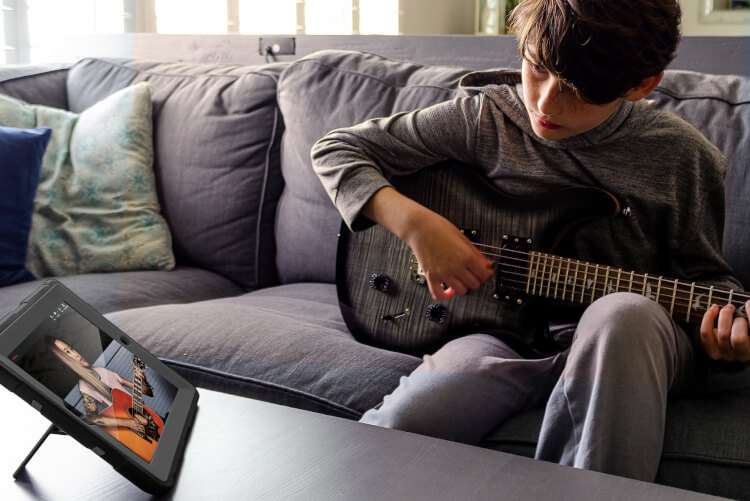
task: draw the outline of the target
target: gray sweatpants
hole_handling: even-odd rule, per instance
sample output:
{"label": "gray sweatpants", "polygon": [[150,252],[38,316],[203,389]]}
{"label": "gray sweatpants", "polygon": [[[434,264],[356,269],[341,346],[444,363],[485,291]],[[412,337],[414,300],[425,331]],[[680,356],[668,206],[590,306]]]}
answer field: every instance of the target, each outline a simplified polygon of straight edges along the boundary
{"label": "gray sweatpants", "polygon": [[425,356],[422,364],[376,407],[363,414],[361,422],[474,444],[511,416],[525,409],[547,403],[536,452],[537,459],[648,481],[655,479],[661,456],[668,394],[681,392],[690,384],[696,352],[689,336],[674,323],[663,307],[637,294],[615,293],[599,299],[587,308],[575,329],[570,347],[557,355],[540,359],[525,359],[497,338],[486,334],[474,334],[451,341],[432,355]]}

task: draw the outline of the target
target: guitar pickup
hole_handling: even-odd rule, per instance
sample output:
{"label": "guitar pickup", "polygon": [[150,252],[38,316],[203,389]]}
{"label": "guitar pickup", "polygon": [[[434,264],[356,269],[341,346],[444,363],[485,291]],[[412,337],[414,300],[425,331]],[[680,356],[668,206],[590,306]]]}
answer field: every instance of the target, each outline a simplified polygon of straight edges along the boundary
{"label": "guitar pickup", "polygon": [[495,299],[521,304],[525,300],[528,277],[528,268],[532,239],[523,237],[504,235],[500,255],[496,263]]}

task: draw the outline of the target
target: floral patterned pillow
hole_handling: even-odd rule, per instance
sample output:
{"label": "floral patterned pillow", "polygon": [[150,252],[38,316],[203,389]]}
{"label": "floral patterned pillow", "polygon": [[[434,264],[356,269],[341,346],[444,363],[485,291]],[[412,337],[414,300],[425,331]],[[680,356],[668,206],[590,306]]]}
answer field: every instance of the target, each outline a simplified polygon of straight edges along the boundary
{"label": "floral patterned pillow", "polygon": [[52,135],[43,160],[41,176],[34,203],[34,210],[26,266],[37,277],[66,275],[90,272],[106,272],[140,270],[170,270],[175,264],[168,225],[161,215],[156,192],[153,159],[151,88],[143,82],[116,92],[79,114],[40,105],[33,105],[0,94],[0,125],[23,128],[52,127]]}

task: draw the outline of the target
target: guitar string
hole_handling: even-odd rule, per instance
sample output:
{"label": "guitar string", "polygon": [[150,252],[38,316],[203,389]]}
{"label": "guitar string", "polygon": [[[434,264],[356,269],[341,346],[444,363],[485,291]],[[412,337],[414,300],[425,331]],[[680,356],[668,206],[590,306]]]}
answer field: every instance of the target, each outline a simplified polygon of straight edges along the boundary
{"label": "guitar string", "polygon": [[[660,278],[664,281],[672,284],[676,281],[681,284],[686,288],[693,288],[695,292],[713,292],[715,294],[720,294],[736,296],[741,296],[746,300],[750,300],[750,294],[735,290],[724,291],[714,287],[712,291],[711,287],[698,284],[697,283],[693,286],[692,282],[681,281],[678,279],[652,276],[647,278],[656,280]],[[496,254],[482,251],[483,255],[501,258],[505,258],[504,253],[515,253],[522,257],[513,257],[507,256],[509,260],[519,261],[525,265],[529,262],[526,257],[532,257],[532,252],[521,251],[482,244],[473,244],[475,245],[489,248],[500,252]],[[552,261],[569,262],[572,264],[583,265],[587,270],[598,266],[599,270],[606,271],[607,267],[611,271],[623,271],[609,266],[598,265],[579,260],[537,252],[536,255],[545,259],[550,257]],[[646,274],[634,273],[634,277],[645,278]],[[527,266],[515,266],[519,269],[526,270]],[[631,272],[624,272],[628,277]],[[643,286],[643,280],[638,284]]]}
{"label": "guitar string", "polygon": [[[513,266],[503,266],[503,277],[511,277],[519,289],[525,290],[533,280],[534,291],[539,287],[539,296],[553,297],[550,290],[553,284],[557,290],[562,285],[565,290],[570,285],[570,291],[560,292],[560,298],[566,301],[569,293],[571,301],[576,302],[575,298],[579,295],[584,296],[592,294],[601,297],[612,292],[625,291],[625,285],[629,285],[630,272],[625,274],[625,278],[620,280],[625,284],[607,292],[607,286],[611,286],[615,278],[609,279],[604,284],[598,279],[605,276],[600,274],[595,282],[588,272],[579,277],[569,277],[569,280],[557,280],[554,276],[555,268],[554,263],[549,269],[537,270],[542,273],[529,279],[527,267]],[[674,290],[675,279],[662,279],[662,284],[659,299],[671,304],[669,298],[674,297],[674,307],[685,310],[689,309],[704,308],[699,302],[696,308],[696,300],[703,298],[705,294],[696,294],[694,289],[690,295],[692,286]],[[653,286],[658,286],[659,277],[648,277],[634,274],[632,284],[627,289],[637,293],[645,287],[649,287],[649,293],[647,297],[656,296],[653,290]],[[729,298],[741,308],[749,296],[735,291],[726,292],[714,289],[711,296],[717,300],[726,299],[729,304]],[[591,281],[593,286],[586,284],[587,279]],[[523,271],[509,271],[513,268]],[[697,299],[691,300],[691,295]],[[546,287],[548,292],[543,292]]]}
{"label": "guitar string", "polygon": [[[545,278],[539,288],[540,292],[531,294],[572,303],[579,303],[579,297],[590,298],[593,292],[594,300],[615,292],[624,292],[624,289],[610,292],[606,292],[604,287],[585,287],[585,285],[580,279],[574,284],[568,283],[569,287],[564,294],[560,293],[559,297],[542,291],[555,282]],[[676,295],[673,307],[673,316],[681,315],[689,312],[689,318],[696,316],[700,318],[706,310],[705,306],[701,304],[695,307],[695,300],[691,301],[687,297]],[[527,288],[527,282],[518,280],[509,280],[511,286],[520,291],[525,291]],[[669,294],[660,295],[658,303],[663,306],[672,305]],[[638,290],[642,287],[643,283],[633,283],[633,293],[641,295]],[[739,311],[735,316],[743,318],[748,318],[748,313]],[[646,296],[653,300],[656,299],[651,296]],[[589,300],[586,304],[593,302]],[[520,276],[517,272],[515,275]]]}
{"label": "guitar string", "polygon": [[[617,271],[622,278],[622,270],[577,260],[537,252],[539,259],[550,257],[552,261],[548,275],[545,263],[542,275],[532,279],[534,283],[534,291],[539,285],[539,296],[551,297],[549,290],[554,283],[556,288],[562,283],[564,288],[570,285],[570,299],[566,299],[568,291],[560,295],[562,301],[577,302],[575,298],[579,295],[584,298],[593,294],[594,300],[599,293],[599,297],[624,290],[623,288],[606,293],[607,283],[601,283],[597,280],[592,287],[586,285],[585,281],[591,267],[598,267],[599,271]],[[689,317],[700,314],[707,309],[697,301],[708,291],[712,297],[721,300],[723,295],[728,303],[737,304],[741,310],[744,306],[743,301],[750,300],[750,295],[733,290],[727,291],[668,278],[633,273],[633,280],[630,290],[639,293],[637,289],[656,285],[660,279],[665,294],[658,296],[666,300],[673,297],[674,301],[666,301],[673,310],[677,309],[679,313],[690,312]],[[525,258],[511,257],[492,253],[482,252],[486,255],[520,262],[525,266],[504,266],[504,276],[513,275],[518,278],[514,281],[519,290],[526,290],[529,285],[528,268],[529,260]],[[583,265],[586,270],[583,276],[573,278],[573,282],[561,282],[552,278],[556,259],[561,264],[569,260],[570,264]],[[528,252],[500,248],[483,244],[474,244],[510,253],[513,252],[529,258],[532,254]],[[522,271],[509,273],[508,268],[514,268]],[[746,318],[748,314],[740,312],[736,316]],[[625,272],[626,282],[629,282],[630,272]],[[675,281],[683,287],[675,291]],[[542,292],[546,286],[547,294]],[[640,294],[653,299],[650,295]],[[651,295],[656,296],[651,288]],[[689,292],[691,297],[685,297]],[[613,280],[609,280],[610,287]],[[691,301],[692,296],[697,298]]]}

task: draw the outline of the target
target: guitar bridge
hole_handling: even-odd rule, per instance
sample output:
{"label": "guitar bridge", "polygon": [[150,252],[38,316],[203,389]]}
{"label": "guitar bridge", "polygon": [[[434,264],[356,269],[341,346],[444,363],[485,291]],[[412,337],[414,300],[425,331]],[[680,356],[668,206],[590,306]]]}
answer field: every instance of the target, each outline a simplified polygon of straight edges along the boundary
{"label": "guitar bridge", "polygon": [[413,281],[420,285],[426,285],[426,278],[424,274],[424,271],[421,267],[415,254],[411,251],[410,266],[410,274]]}
{"label": "guitar bridge", "polygon": [[521,305],[525,300],[526,294],[527,274],[529,259],[529,253],[531,249],[532,239],[523,237],[503,235],[503,242],[501,246],[501,255],[497,262],[496,271],[495,293],[493,297],[497,300],[501,300]]}

